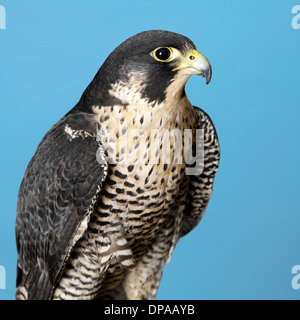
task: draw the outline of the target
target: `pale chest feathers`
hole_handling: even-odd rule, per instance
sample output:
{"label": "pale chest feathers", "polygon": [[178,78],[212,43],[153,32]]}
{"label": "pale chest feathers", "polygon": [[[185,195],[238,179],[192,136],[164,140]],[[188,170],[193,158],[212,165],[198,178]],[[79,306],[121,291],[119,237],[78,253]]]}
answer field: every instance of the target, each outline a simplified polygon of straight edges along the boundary
{"label": "pale chest feathers", "polygon": [[184,148],[192,148],[193,140],[185,138],[185,129],[195,132],[197,120],[193,108],[187,98],[183,96],[183,100],[168,106],[157,105],[156,104],[120,107],[122,106],[105,107],[98,110],[100,129],[97,137],[106,151],[109,168],[108,178],[103,186],[103,191],[101,195],[103,208],[109,208],[113,205],[112,210],[117,207],[118,215],[130,217],[130,213],[135,213],[139,216],[147,215],[148,210],[161,215],[162,211],[167,212],[185,193],[188,178],[185,174],[186,163],[184,157]]}

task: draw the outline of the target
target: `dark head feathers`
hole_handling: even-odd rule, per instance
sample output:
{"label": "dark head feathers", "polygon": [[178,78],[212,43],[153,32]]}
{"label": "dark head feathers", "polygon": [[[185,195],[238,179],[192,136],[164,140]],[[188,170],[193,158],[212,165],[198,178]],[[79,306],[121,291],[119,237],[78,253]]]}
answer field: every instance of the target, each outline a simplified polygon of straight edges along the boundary
{"label": "dark head feathers", "polygon": [[176,33],[162,30],[152,30],[139,33],[129,38],[119,45],[108,57],[82,96],[81,100],[75,109],[83,109],[86,111],[90,111],[92,105],[105,106],[109,106],[117,104],[124,105],[120,100],[115,97],[111,96],[108,92],[113,84],[121,81],[125,83],[129,80],[129,76],[136,73],[144,77],[144,81],[143,89],[141,93],[144,98],[148,98],[149,102],[156,100],[161,102],[165,97],[165,91],[168,86],[174,77],[175,73],[168,63],[161,63],[152,58],[150,53],[158,47],[172,47],[181,51],[194,49],[195,45],[191,40],[184,36]]}
{"label": "dark head feathers", "polygon": [[168,31],[160,30],[152,30],[139,33],[129,38],[119,45],[112,53],[113,54],[121,53],[126,55],[129,53],[130,55],[130,50],[136,50],[136,52],[144,53],[148,53],[154,50],[155,48],[164,46],[165,47],[172,47],[176,48],[180,50],[186,47],[195,48],[194,43],[188,38],[180,34]]}

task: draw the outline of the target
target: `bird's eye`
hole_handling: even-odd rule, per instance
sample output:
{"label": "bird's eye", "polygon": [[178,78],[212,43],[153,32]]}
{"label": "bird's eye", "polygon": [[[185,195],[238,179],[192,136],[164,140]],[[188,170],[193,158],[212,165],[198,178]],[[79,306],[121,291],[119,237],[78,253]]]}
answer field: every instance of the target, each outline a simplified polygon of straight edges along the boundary
{"label": "bird's eye", "polygon": [[153,53],[153,57],[158,61],[166,62],[170,60],[172,53],[170,48],[165,47],[162,47],[155,49]]}

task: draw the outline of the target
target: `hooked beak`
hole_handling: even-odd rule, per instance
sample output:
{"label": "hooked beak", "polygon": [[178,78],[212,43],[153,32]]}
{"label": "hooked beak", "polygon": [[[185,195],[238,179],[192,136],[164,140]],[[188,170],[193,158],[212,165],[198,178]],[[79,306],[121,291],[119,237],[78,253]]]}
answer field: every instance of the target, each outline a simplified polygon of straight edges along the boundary
{"label": "hooked beak", "polygon": [[182,69],[183,73],[187,74],[191,74],[200,75],[206,78],[206,84],[209,84],[212,74],[212,69],[210,64],[207,58],[200,53],[200,52],[196,50],[192,50],[192,51],[188,53],[186,57],[179,67],[176,69]]}

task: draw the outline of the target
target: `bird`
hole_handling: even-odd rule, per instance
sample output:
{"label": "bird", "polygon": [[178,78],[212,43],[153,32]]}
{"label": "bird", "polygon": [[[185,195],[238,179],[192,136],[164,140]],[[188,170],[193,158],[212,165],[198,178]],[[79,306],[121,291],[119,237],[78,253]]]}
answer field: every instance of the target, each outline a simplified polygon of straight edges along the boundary
{"label": "bird", "polygon": [[25,171],[18,193],[16,222],[15,226],[17,253],[16,300],[151,300],[156,298],[165,265],[170,261],[178,240],[193,230],[200,223],[211,197],[215,176],[219,167],[220,149],[217,133],[213,122],[205,111],[192,105],[187,97],[185,86],[191,75],[204,76],[207,84],[211,81],[212,69],[210,63],[189,38],[180,34],[163,30],[150,30],[135,34],[116,47],[104,62],[73,108],[51,127],[39,144]]}

